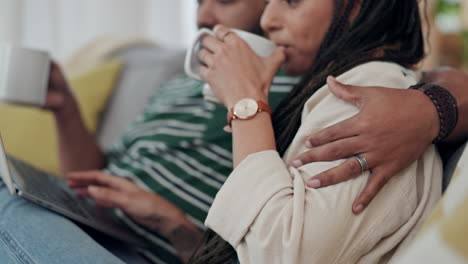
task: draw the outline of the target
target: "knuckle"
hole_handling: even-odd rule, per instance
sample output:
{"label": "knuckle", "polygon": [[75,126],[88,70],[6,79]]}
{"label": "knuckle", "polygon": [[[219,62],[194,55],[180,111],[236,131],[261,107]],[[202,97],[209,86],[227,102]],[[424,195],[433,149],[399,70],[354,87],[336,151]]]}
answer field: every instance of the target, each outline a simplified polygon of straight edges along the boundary
{"label": "knuckle", "polygon": [[359,162],[354,158],[352,158],[352,161],[351,159],[349,163],[348,161],[348,167],[349,169],[352,173],[353,174],[361,173],[362,169],[362,168]]}
{"label": "knuckle", "polygon": [[319,131],[313,138],[310,139],[312,140],[314,145],[322,145],[329,137],[329,133],[327,129]]}
{"label": "knuckle", "polygon": [[99,173],[95,172],[94,175],[95,173],[95,178],[100,182],[104,182],[105,180],[105,178],[103,174],[101,173]]}
{"label": "knuckle", "polygon": [[301,155],[301,159],[302,161],[307,163],[312,161],[315,160],[315,155],[314,151],[310,151],[312,150],[306,152],[302,154]]}
{"label": "knuckle", "polygon": [[309,138],[308,140],[311,144],[313,146],[317,146],[321,145],[321,143],[320,136],[322,136],[318,134],[314,136]]}
{"label": "knuckle", "polygon": [[347,180],[347,178],[342,176],[345,174],[340,173],[340,167],[335,167],[321,174],[321,179],[323,179],[324,184],[321,184],[327,186],[337,184]]}
{"label": "knuckle", "polygon": [[327,177],[327,184],[330,185],[337,184],[346,180],[347,179],[342,179],[341,176],[336,169],[333,169],[329,171]]}
{"label": "knuckle", "polygon": [[202,50],[198,52],[198,58],[201,60],[203,60],[205,53],[205,52],[206,51]]}
{"label": "knuckle", "polygon": [[222,56],[227,56],[229,52],[230,47],[229,49],[228,45],[223,45],[220,50],[219,55]]}
{"label": "knuckle", "polygon": [[332,159],[338,159],[343,158],[343,152],[342,147],[334,146],[330,146],[330,147],[327,153],[329,154],[331,160]]}
{"label": "knuckle", "polygon": [[137,197],[133,197],[135,196],[132,194],[128,194],[130,195],[123,195],[122,197],[120,207],[121,205],[122,209],[126,209],[130,207],[131,206],[131,202],[132,200],[136,200]]}
{"label": "knuckle", "polygon": [[101,188],[96,188],[95,191],[96,189],[95,194],[95,196],[102,199],[102,198],[106,198],[110,196],[109,195],[108,190]]}
{"label": "knuckle", "polygon": [[359,129],[360,127],[361,131],[373,131],[370,129],[373,129],[373,123],[376,123],[371,120],[367,118],[362,118],[359,123],[360,123]]}
{"label": "knuckle", "polygon": [[218,58],[212,61],[211,66],[208,67],[208,72],[213,69],[216,69],[221,68],[222,70],[222,67],[220,67],[221,62],[220,61],[219,56]]}
{"label": "knuckle", "polygon": [[322,136],[324,140],[329,140],[336,139],[338,136],[336,131],[332,129],[328,129],[323,131],[323,136]]}
{"label": "knuckle", "polygon": [[343,171],[341,167],[337,167],[328,171],[328,175],[327,177],[330,185],[333,184],[337,184],[346,181],[350,179],[352,174],[350,174],[345,171]]}

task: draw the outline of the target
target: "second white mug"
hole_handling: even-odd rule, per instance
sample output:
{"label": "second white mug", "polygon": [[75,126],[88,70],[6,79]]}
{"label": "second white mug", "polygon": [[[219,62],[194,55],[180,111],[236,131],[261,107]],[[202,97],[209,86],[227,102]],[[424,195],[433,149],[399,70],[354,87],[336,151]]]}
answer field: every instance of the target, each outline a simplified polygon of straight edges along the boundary
{"label": "second white mug", "polygon": [[8,103],[20,104],[40,107],[44,106],[47,92],[51,60],[49,54],[46,52],[20,47],[4,43],[0,43],[0,101]]}

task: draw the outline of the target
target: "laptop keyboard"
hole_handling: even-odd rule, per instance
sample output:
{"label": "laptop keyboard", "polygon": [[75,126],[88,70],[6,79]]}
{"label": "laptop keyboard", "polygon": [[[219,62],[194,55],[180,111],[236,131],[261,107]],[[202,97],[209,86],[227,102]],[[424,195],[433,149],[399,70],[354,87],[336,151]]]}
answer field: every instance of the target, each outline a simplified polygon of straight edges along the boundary
{"label": "laptop keyboard", "polygon": [[[30,193],[37,197],[73,213],[89,219],[91,216],[84,208],[86,201],[75,198],[77,197],[70,191],[65,191],[66,186],[64,181],[40,170],[34,168],[30,165],[24,162],[8,156],[9,165],[13,169],[12,173],[16,173],[18,178],[23,181],[21,185]],[[48,188],[48,186],[55,186],[55,188]]]}

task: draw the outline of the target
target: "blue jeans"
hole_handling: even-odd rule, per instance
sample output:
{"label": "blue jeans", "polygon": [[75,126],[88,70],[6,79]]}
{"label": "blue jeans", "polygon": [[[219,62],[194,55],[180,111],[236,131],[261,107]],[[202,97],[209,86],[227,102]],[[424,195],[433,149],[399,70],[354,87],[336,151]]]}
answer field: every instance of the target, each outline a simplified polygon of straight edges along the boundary
{"label": "blue jeans", "polygon": [[104,243],[100,244],[87,233],[71,221],[59,215],[42,208],[24,199],[10,195],[4,183],[0,180],[0,264],[40,264],[44,263],[53,264],[66,264],[98,263],[121,264],[125,263],[138,264],[149,263],[138,255],[130,248],[120,243],[111,242],[107,239],[101,239]]}

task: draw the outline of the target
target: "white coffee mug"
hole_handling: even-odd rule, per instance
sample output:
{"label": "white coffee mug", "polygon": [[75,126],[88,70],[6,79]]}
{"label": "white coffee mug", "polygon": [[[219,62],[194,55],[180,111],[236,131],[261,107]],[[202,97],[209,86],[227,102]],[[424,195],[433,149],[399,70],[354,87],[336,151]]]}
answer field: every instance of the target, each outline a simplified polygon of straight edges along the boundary
{"label": "white coffee mug", "polygon": [[44,106],[46,98],[51,62],[49,54],[47,52],[26,48],[16,46],[5,43],[0,43],[0,101],[7,103],[20,104],[40,107]]}
{"label": "white coffee mug", "polygon": [[[199,31],[196,35],[193,42],[188,51],[185,60],[185,70],[186,74],[190,77],[198,80],[202,80],[198,72],[199,68],[202,64],[198,58],[198,54],[201,48],[201,39],[205,36],[209,35],[215,37],[215,34],[212,30],[204,28]],[[258,35],[249,32],[236,29],[231,29],[230,31],[236,34],[245,41],[252,49],[256,54],[263,57],[267,57],[271,55],[277,46],[271,41]],[[218,102],[207,83],[203,87],[204,98],[209,101]]]}
{"label": "white coffee mug", "polygon": [[[201,39],[205,36],[209,35],[215,37],[215,33],[211,29],[202,28],[197,34],[192,44],[189,49],[185,59],[185,71],[187,75],[193,78],[198,80],[202,80],[198,72],[198,68],[202,65],[198,58],[198,54],[201,48]],[[256,54],[263,57],[267,57],[271,55],[275,49],[275,44],[271,41],[258,35],[249,32],[236,29],[231,29],[230,31],[236,34],[245,41],[252,49]]]}

